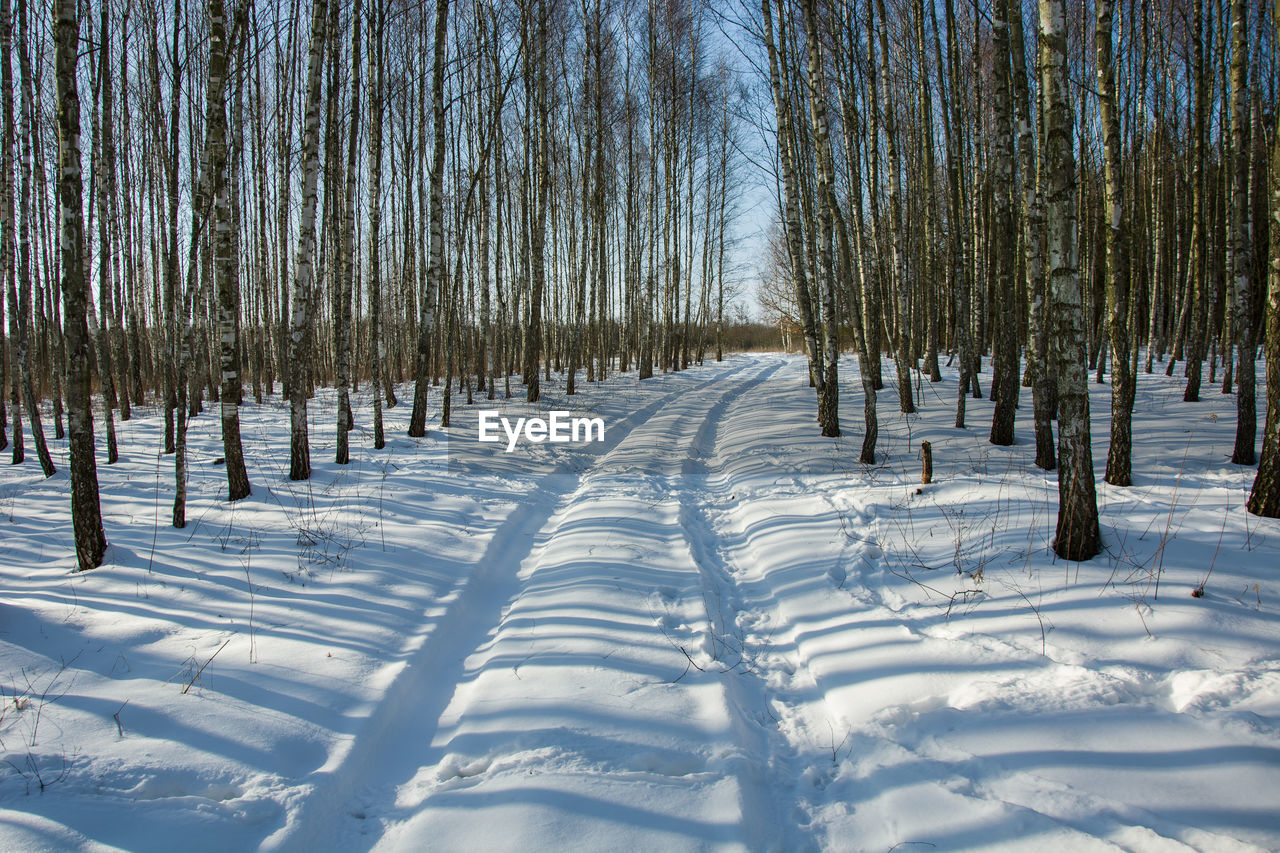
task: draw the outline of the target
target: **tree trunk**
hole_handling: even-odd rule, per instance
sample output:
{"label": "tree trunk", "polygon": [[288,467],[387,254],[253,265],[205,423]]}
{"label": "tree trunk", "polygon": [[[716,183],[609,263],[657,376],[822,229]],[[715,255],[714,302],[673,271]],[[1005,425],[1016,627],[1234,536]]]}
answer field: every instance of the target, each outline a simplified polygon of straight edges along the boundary
{"label": "tree trunk", "polygon": [[307,343],[313,321],[312,292],[314,268],[317,185],[319,166],[319,135],[321,92],[321,72],[326,44],[328,0],[314,0],[308,67],[306,112],[302,152],[303,171],[301,184],[302,210],[299,232],[299,249],[294,275],[294,288],[289,337],[288,382],[291,418],[290,480],[306,480],[310,475],[307,411],[307,375],[310,366]]}
{"label": "tree trunk", "polygon": [[355,276],[355,245],[356,193],[359,141],[361,74],[364,59],[361,55],[361,0],[354,0],[352,8],[352,47],[351,56],[352,74],[351,105],[342,225],[341,252],[342,262],[338,287],[338,316],[334,318],[337,333],[336,378],[338,401],[335,460],[337,464],[349,464],[349,432],[353,425],[350,398],[352,346],[354,334],[352,328],[352,305]]}
{"label": "tree trunk", "polygon": [[[19,292],[17,311],[20,319],[16,341],[16,356],[21,379],[28,424],[42,469],[46,477],[51,477],[55,471],[44,433],[31,367],[30,346],[30,320],[32,312],[33,278],[31,268],[30,233],[34,226],[32,222],[32,165],[33,107],[31,93],[31,73],[27,32],[27,0],[18,0],[20,82],[22,91],[22,128],[20,194],[18,218],[18,268],[17,273]],[[8,14],[6,9],[0,9],[0,28],[9,29]],[[6,112],[9,107],[6,87]]]}
{"label": "tree trunk", "polygon": [[[0,0],[0,53],[5,58],[0,72],[0,98],[3,114],[3,129],[0,138],[0,234],[0,302],[7,295],[11,346],[18,350],[23,348],[25,316],[19,311],[16,276],[14,268],[14,228],[15,214],[13,152],[15,140],[12,95],[12,71],[9,59],[12,55],[12,15],[8,0]],[[3,397],[5,372],[9,372],[13,423],[12,464],[21,464],[25,458],[21,421],[22,417],[22,364],[13,364],[10,371],[5,370],[5,358],[0,355],[0,397]],[[0,350],[6,349],[4,340],[0,336]]]}
{"label": "tree trunk", "polygon": [[1084,317],[1077,262],[1075,197],[1076,189],[1076,168],[1073,143],[1074,121],[1068,89],[1065,0],[1039,0],[1041,39],[1041,82],[1045,100],[1046,215],[1049,283],[1052,305],[1059,408],[1058,470],[1059,474],[1059,506],[1054,551],[1066,560],[1087,560],[1099,552],[1100,544],[1090,433],[1084,333]]}
{"label": "tree trunk", "polygon": [[123,347],[117,349],[117,339],[123,344],[126,330],[120,322],[115,292],[117,277],[123,279],[123,258],[117,194],[117,173],[114,119],[115,107],[109,5],[104,3],[101,8],[101,24],[98,71],[101,102],[101,127],[99,131],[99,194],[98,211],[102,256],[99,260],[100,280],[99,284],[101,324],[99,351],[100,376],[107,405],[106,414],[108,433],[108,465],[118,460],[116,433],[112,410],[119,407],[122,422],[131,418],[127,381],[127,359]]}
{"label": "tree trunk", "polygon": [[821,295],[823,314],[823,353],[824,375],[819,397],[818,417],[823,436],[834,437],[840,435],[838,404],[838,362],[839,352],[834,257],[835,168],[829,135],[826,98],[827,87],[823,67],[823,54],[819,37],[819,26],[814,0],[802,0],[801,5],[805,24],[808,58],[809,102],[818,160],[818,219],[819,291]]}
{"label": "tree trunk", "polygon": [[[243,455],[239,421],[240,367],[237,315],[239,287],[236,248],[230,197],[232,192],[227,143],[227,124],[224,93],[229,61],[225,15],[223,0],[208,0],[211,25],[210,88],[218,88],[218,97],[210,103],[210,113],[207,117],[211,144],[211,168],[215,191],[214,265],[218,306],[217,315],[219,334],[221,378],[220,405],[224,457],[229,489],[228,500],[233,502],[248,496],[251,490]],[[248,4],[240,3],[237,24],[247,21]]]}
{"label": "tree trunk", "polygon": [[[182,87],[182,77],[179,56],[180,27],[174,23],[170,57],[171,86],[168,137],[166,141],[164,162],[167,182],[167,232],[165,289],[164,294],[164,350],[163,367],[165,383],[165,427],[164,448],[166,453],[175,453],[176,446],[174,414],[177,404],[177,362],[179,346],[179,333],[177,316],[180,269],[179,264],[179,123]],[[173,19],[176,23],[182,19],[181,0],[174,0]],[[159,69],[154,71],[155,99],[159,102]]]}
{"label": "tree trunk", "polygon": [[1247,86],[1248,37],[1247,3],[1243,0],[1232,0],[1232,56],[1231,69],[1233,161],[1234,186],[1231,196],[1231,236],[1233,247],[1234,320],[1238,360],[1237,374],[1237,426],[1232,463],[1250,465],[1255,464],[1256,408],[1255,343],[1251,292],[1252,284],[1253,250],[1249,217],[1249,180],[1251,147],[1248,138],[1249,106]]}
{"label": "tree trunk", "polygon": [[106,542],[102,524],[95,456],[90,389],[89,336],[86,315],[88,297],[84,258],[84,233],[80,144],[80,101],[76,69],[79,44],[79,18],[76,0],[57,0],[54,11],[60,166],[58,186],[62,228],[61,237],[62,286],[65,306],[64,332],[67,355],[67,400],[69,431],[69,466],[72,514],[78,571],[93,569],[103,564]]}
{"label": "tree trunk", "polygon": [[[1054,416],[1053,381],[1048,362],[1048,326],[1045,308],[1044,234],[1045,223],[1044,203],[1040,188],[1042,158],[1038,154],[1037,138],[1031,119],[1033,108],[1027,68],[1022,4],[1017,0],[1008,3],[1012,79],[1014,98],[1014,111],[1018,128],[1018,156],[1022,187],[1022,226],[1027,305],[1027,334],[1025,384],[1031,384],[1033,400],[1033,417],[1036,452],[1035,465],[1050,471],[1056,466],[1052,421]],[[1040,103],[1037,90],[1036,104]]]}
{"label": "tree trunk", "polygon": [[[940,382],[942,378],[939,365],[940,309],[940,289],[937,283],[937,246],[939,242],[935,176],[933,107],[932,88],[923,69],[927,67],[929,51],[925,35],[925,14],[923,0],[915,0],[914,9],[917,55],[922,71],[918,97],[918,108],[921,126],[921,147],[923,155],[922,196],[921,202],[924,207],[923,245],[920,254],[921,271],[920,280],[925,290],[926,305],[925,316],[925,359],[924,370],[928,372],[930,382]],[[943,66],[939,63],[939,74]]]}
{"label": "tree trunk", "polygon": [[[801,205],[796,166],[790,98],[783,83],[782,70],[784,63],[780,62],[773,34],[771,0],[762,0],[765,40],[768,54],[770,81],[778,124],[778,150],[784,188],[783,204],[786,236],[793,283],[810,361],[811,378],[821,400],[825,378],[823,366],[824,350],[819,346],[811,303],[800,209]],[[778,43],[784,42],[784,35],[780,29]]]}
{"label": "tree trunk", "polygon": [[1112,352],[1112,394],[1110,443],[1105,476],[1106,482],[1116,486],[1131,486],[1131,419],[1135,392],[1134,377],[1130,369],[1129,307],[1130,295],[1130,262],[1128,250],[1128,223],[1125,219],[1124,176],[1112,41],[1113,0],[1097,0],[1095,14],[1095,39],[1099,106],[1100,106],[1104,154],[1106,285],[1109,335]]}
{"label": "tree trunk", "polygon": [[415,387],[413,407],[408,432],[411,437],[425,436],[428,386],[431,380],[430,358],[436,323],[437,305],[441,288],[443,261],[443,190],[445,143],[446,137],[444,97],[444,70],[447,48],[448,0],[437,0],[435,24],[432,81],[432,100],[434,143],[431,163],[429,224],[430,238],[425,291],[420,297],[420,312],[415,373]]}
{"label": "tree trunk", "polygon": [[1192,172],[1193,212],[1191,255],[1188,267],[1188,304],[1192,306],[1189,311],[1186,351],[1188,379],[1184,393],[1184,402],[1198,402],[1201,382],[1206,317],[1209,294],[1208,281],[1207,213],[1208,197],[1207,152],[1208,85],[1203,32],[1205,18],[1203,0],[1195,0],[1191,20],[1195,84],[1193,168]]}
{"label": "tree trunk", "polygon": [[[177,395],[175,439],[175,496],[171,522],[176,529],[186,527],[187,429],[189,419],[197,414],[202,390],[193,377],[193,365],[203,333],[202,327],[210,282],[210,242],[218,256],[213,271],[215,280],[223,276],[221,268],[229,262],[231,235],[229,207],[225,213],[217,209],[220,203],[225,206],[226,176],[226,129],[225,106],[226,71],[228,50],[224,7],[221,0],[212,0],[208,6],[211,25],[209,68],[206,83],[204,138],[200,147],[191,140],[193,181],[187,285],[179,318],[180,338],[176,385]],[[217,232],[210,241],[205,226],[211,221]],[[230,336],[234,347],[234,325]]]}
{"label": "tree trunk", "polygon": [[914,365],[910,355],[910,308],[905,268],[904,227],[901,208],[901,183],[895,108],[889,89],[888,21],[883,0],[874,0],[879,20],[880,63],[885,116],[884,120],[889,171],[889,212],[892,247],[890,280],[898,314],[898,324],[896,340],[896,364],[901,413],[912,413],[916,411],[912,391],[911,370]]}
{"label": "tree trunk", "polygon": [[[1270,171],[1269,278],[1266,311],[1265,351],[1266,363],[1266,416],[1260,461],[1248,502],[1248,512],[1265,517],[1280,518],[1280,133],[1273,133]],[[1272,0],[1272,22],[1275,38],[1280,41],[1280,0]]]}
{"label": "tree trunk", "polygon": [[523,377],[526,387],[526,401],[531,403],[540,400],[539,364],[543,354],[543,337],[542,311],[546,277],[546,261],[545,244],[551,183],[550,92],[548,66],[549,60],[546,54],[551,10],[546,0],[535,5],[536,20],[529,23],[536,33],[533,61],[536,65],[536,80],[526,81],[534,86],[531,145],[532,169],[532,193],[529,229],[530,279],[523,365]]}
{"label": "tree trunk", "polygon": [[381,202],[384,95],[383,62],[383,29],[384,25],[383,0],[374,0],[370,29],[374,37],[374,44],[369,56],[371,93],[369,117],[370,128],[369,275],[370,340],[369,351],[374,412],[374,449],[383,449],[385,445],[382,390],[384,381],[385,349],[382,332],[383,304],[381,286],[381,258],[383,251],[381,243]]}
{"label": "tree trunk", "polygon": [[993,444],[1006,446],[1014,444],[1014,429],[1019,390],[1018,342],[1017,338],[1018,318],[1015,281],[1017,271],[1014,255],[1017,239],[1012,212],[1013,192],[1013,145],[1014,141],[1013,102],[1011,87],[1008,5],[1021,0],[995,0],[993,24],[993,60],[995,64],[995,102],[993,216],[992,224],[994,293],[1000,318],[994,325],[996,339],[994,349],[992,391],[995,403],[989,440]]}

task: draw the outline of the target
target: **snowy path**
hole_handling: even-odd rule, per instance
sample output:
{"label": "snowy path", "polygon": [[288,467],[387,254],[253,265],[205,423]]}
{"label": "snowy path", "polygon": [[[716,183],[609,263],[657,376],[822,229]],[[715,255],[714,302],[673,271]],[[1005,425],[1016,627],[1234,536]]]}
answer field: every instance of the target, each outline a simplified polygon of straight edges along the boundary
{"label": "snowy path", "polygon": [[335,836],[378,849],[416,849],[423,839],[464,833],[485,850],[745,847],[787,823],[770,788],[768,768],[759,766],[761,722],[723,674],[749,665],[734,637],[732,582],[714,562],[698,503],[704,456],[715,458],[714,436],[728,406],[753,394],[783,363],[759,363],[716,378],[713,395],[685,392],[664,398],[610,431],[611,445],[581,474],[552,473],[495,534],[460,597],[389,692],[367,730],[299,812],[296,831],[283,837],[283,849],[312,849]]}

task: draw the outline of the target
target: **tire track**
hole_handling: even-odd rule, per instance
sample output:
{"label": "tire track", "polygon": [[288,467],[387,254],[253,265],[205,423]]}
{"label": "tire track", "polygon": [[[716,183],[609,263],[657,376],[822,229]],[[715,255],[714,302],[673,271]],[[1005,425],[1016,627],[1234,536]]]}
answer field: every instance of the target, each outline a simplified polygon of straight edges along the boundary
{"label": "tire track", "polygon": [[[698,492],[690,484],[707,481],[707,458],[714,455],[719,428],[728,410],[775,375],[786,363],[780,360],[764,366],[753,376],[720,394],[703,416],[679,463],[679,473],[668,472],[661,483],[674,506],[683,546],[696,573],[703,619],[709,628],[710,656],[720,667],[702,667],[704,673],[718,678],[739,758],[730,763],[739,787],[739,806],[747,844],[753,849],[796,850],[783,830],[795,819],[789,803],[778,799],[774,780],[786,751],[769,736],[773,715],[768,706],[768,696],[757,685],[755,654],[735,618],[743,606],[713,529],[706,519]],[[692,666],[698,666],[689,652],[683,649]],[[753,757],[767,756],[762,764]]]}
{"label": "tire track", "polygon": [[[667,645],[669,637],[704,618],[697,570],[679,520],[679,484],[722,411],[765,381],[780,365],[752,361],[668,402],[624,437],[581,477],[536,532],[537,545],[525,553],[500,556],[520,583],[494,627],[465,657],[466,676],[443,707],[431,706],[433,743],[412,779],[398,789],[398,802],[377,842],[376,849],[410,849],[424,839],[466,834],[485,850],[572,849],[740,849],[752,843],[770,811],[753,780],[764,771],[753,763],[758,743],[745,740],[716,673],[680,673],[684,658]],[[673,613],[655,625],[652,600],[679,602],[686,587],[698,601],[698,615]],[[552,827],[547,836],[492,833],[472,822],[478,808],[494,826]]]}
{"label": "tire track", "polygon": [[[540,533],[574,497],[581,484],[606,463],[615,449],[665,407],[693,389],[678,386],[627,417],[612,424],[595,462],[584,470],[574,471],[570,460],[540,478],[529,495],[494,532],[474,568],[441,603],[444,609],[411,648],[410,657],[344,751],[340,748],[306,781],[312,789],[292,805],[286,825],[263,842],[263,851],[331,849],[338,838],[346,850],[369,844],[366,805],[394,792],[395,780],[407,778],[421,765],[441,716],[452,698],[463,675],[466,658],[496,632],[519,591],[516,573],[534,550]],[[722,381],[746,370],[749,361],[703,381]]]}
{"label": "tire track", "polygon": [[[825,700],[791,636],[775,637],[778,627],[786,627],[775,592],[763,578],[745,578],[725,545],[727,538],[717,527],[708,511],[711,506],[733,505],[736,501],[716,447],[732,402],[727,399],[696,437],[697,452],[687,459],[685,487],[679,493],[681,526],[698,570],[709,623],[741,663],[724,670],[722,681],[740,738],[754,742],[752,753],[766,757],[757,776],[743,786],[743,812],[763,850],[789,851],[816,849],[819,843],[807,831],[808,817],[798,787],[801,775],[821,760],[801,735],[813,722],[805,719],[805,709],[822,706]],[[769,371],[770,376],[785,365],[780,362]]]}

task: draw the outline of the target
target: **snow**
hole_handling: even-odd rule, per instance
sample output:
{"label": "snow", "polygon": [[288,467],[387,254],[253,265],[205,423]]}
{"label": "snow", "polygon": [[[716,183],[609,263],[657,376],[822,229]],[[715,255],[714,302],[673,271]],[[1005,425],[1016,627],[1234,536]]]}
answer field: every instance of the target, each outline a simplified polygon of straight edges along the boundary
{"label": "snow", "polygon": [[[1231,465],[1235,399],[1207,388],[1201,403],[1182,404],[1180,378],[1140,374],[1134,426],[1134,487],[1103,485],[1110,388],[1090,384],[1104,554],[1082,565],[1053,558],[1057,480],[1032,466],[1029,392],[1024,388],[1015,447],[989,445],[990,401],[969,399],[968,431],[953,428],[955,372],[919,389],[920,414],[900,415],[891,381],[880,397],[879,465],[858,465],[862,404],[854,361],[841,361],[843,439],[821,438],[801,358],[756,353],[640,382],[626,373],[567,397],[555,376],[539,406],[500,399],[455,406],[454,426],[407,439],[408,405],[387,411],[387,450],[371,451],[367,392],[357,394],[351,466],[332,464],[334,394],[311,401],[312,480],[288,481],[288,410],[276,399],[240,412],[253,496],[228,505],[218,422],[210,413],[192,422],[188,528],[170,528],[172,458],[158,455],[163,423],[154,409],[118,424],[121,462],[100,468],[109,563],[88,574],[73,574],[65,442],[51,443],[60,473],[46,482],[35,464],[0,467],[0,849],[11,850],[998,850],[1264,850],[1280,848],[1280,523],[1243,512],[1254,469]],[[476,443],[479,409],[516,419],[560,410],[605,420],[603,443]],[[933,443],[934,484],[919,485],[919,442]]]}

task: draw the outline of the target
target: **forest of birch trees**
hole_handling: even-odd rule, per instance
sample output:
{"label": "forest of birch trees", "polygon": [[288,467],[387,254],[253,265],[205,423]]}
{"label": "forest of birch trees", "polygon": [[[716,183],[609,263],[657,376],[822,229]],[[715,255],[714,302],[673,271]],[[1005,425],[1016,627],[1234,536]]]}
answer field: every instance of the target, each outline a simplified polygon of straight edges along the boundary
{"label": "forest of birch trees", "polygon": [[[901,412],[912,413],[922,400],[921,381],[940,382],[940,354],[958,367],[955,425],[966,425],[966,396],[982,396],[979,378],[983,358],[991,365],[992,444],[1013,445],[1020,385],[1031,388],[1035,465],[1057,471],[1060,501],[1054,550],[1066,559],[1088,559],[1100,550],[1088,383],[1111,383],[1106,483],[1132,485],[1131,424],[1138,371],[1184,376],[1186,402],[1208,393],[1235,394],[1239,418],[1232,464],[1259,467],[1247,508],[1259,515],[1280,516],[1280,158],[1275,125],[1279,4],[1241,0],[969,2],[963,0],[761,3],[757,25],[774,108],[782,224],[774,268],[790,282],[774,291],[806,343],[823,433],[839,435],[836,359],[844,345],[857,350],[864,397],[863,463],[875,462],[876,390],[883,386],[881,356],[890,353]],[[1267,354],[1266,422],[1258,461],[1255,360],[1262,340]]]}
{"label": "forest of birch trees", "polygon": [[[1110,425],[1105,481],[1119,488],[1133,483],[1130,430],[1138,374],[1160,371],[1185,383],[1185,400],[1232,393],[1239,417],[1232,465],[1257,466],[1248,511],[1280,518],[1280,142],[1276,130],[1279,0],[197,0],[0,0],[0,282],[0,447],[55,474],[48,441],[66,442],[76,553],[81,570],[101,565],[106,545],[95,466],[116,462],[116,424],[144,411],[164,419],[162,454],[172,460],[172,524],[185,525],[188,426],[193,417],[220,417],[229,501],[253,493],[238,424],[242,406],[288,403],[291,479],[311,476],[308,403],[319,388],[336,392],[335,462],[384,450],[384,409],[408,405],[410,437],[450,422],[452,406],[513,395],[534,403],[554,371],[567,390],[629,370],[642,379],[724,356],[729,308],[744,268],[761,270],[761,298],[806,351],[821,433],[860,435],[862,463],[877,462],[877,393],[889,380],[903,414],[925,404],[922,387],[952,365],[955,426],[984,431],[994,444],[1035,441],[1035,465],[1058,472],[1057,554],[1085,560],[1100,550],[1091,422]],[[839,419],[839,357],[856,354],[863,417],[856,427]],[[741,234],[772,221],[760,258],[743,257]],[[991,424],[971,424],[965,400],[986,395],[996,403]],[[1110,413],[1089,413],[1089,389],[1110,384]],[[357,420],[371,425],[369,446],[351,440]]]}

